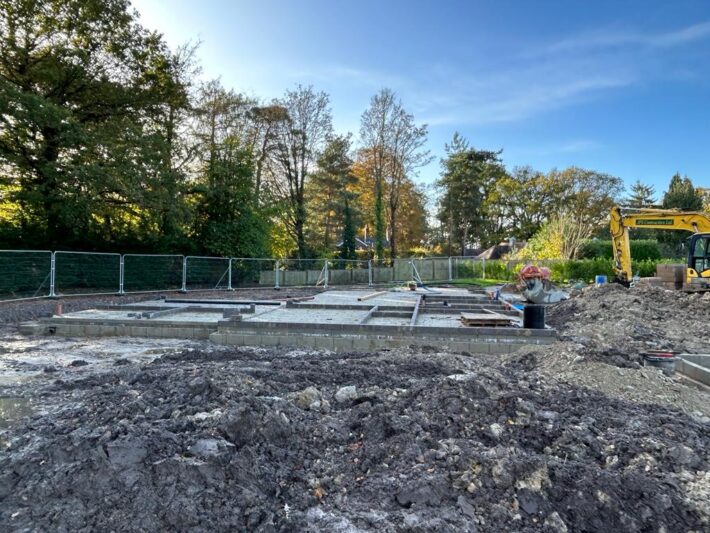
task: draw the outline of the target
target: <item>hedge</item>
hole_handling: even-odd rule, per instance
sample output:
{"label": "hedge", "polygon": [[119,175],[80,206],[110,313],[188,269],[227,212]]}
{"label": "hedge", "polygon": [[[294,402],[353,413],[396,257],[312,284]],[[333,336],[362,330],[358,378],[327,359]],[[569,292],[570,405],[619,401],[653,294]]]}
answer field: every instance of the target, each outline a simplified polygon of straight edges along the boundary
{"label": "hedge", "polygon": [[[516,279],[519,271],[527,264],[533,264],[550,268],[552,281],[559,283],[575,281],[593,282],[597,275],[606,275],[610,282],[614,277],[613,260],[604,258],[593,259],[544,261],[505,261],[501,260],[481,261],[470,261],[458,263],[454,274],[458,278],[482,278],[512,281]],[[656,265],[660,263],[677,262],[672,260],[646,260],[632,260],[633,274],[642,277],[651,277],[656,275]]]}
{"label": "hedge", "polygon": [[[585,242],[580,251],[580,259],[600,259],[602,258],[613,259],[613,252],[611,240],[603,240],[593,239]],[[636,260],[658,260],[662,257],[658,242],[655,240],[630,240],[631,255]]]}

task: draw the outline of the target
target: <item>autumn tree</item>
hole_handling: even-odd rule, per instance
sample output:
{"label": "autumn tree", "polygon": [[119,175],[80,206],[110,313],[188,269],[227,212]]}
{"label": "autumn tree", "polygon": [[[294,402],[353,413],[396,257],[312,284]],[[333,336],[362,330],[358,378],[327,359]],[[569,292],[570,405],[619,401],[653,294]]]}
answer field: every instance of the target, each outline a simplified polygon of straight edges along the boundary
{"label": "autumn tree", "polygon": [[428,151],[423,148],[427,138],[427,125],[416,126],[414,117],[404,109],[401,102],[390,89],[383,89],[371,99],[370,106],[362,115],[360,136],[363,145],[372,159],[372,167],[374,187],[374,221],[376,256],[381,259],[384,255],[385,227],[385,189],[387,189],[387,210],[389,217],[390,237],[389,241],[391,259],[397,256],[397,229],[399,222],[398,214],[402,187],[406,180],[419,168],[429,163],[431,159]]}
{"label": "autumn tree", "polygon": [[298,86],[294,90],[290,90],[276,103],[287,111],[287,119],[276,123],[274,158],[278,168],[278,176],[274,183],[284,206],[283,214],[286,227],[296,243],[298,258],[304,258],[310,255],[305,236],[305,230],[307,215],[305,188],[308,175],[313,170],[316,159],[323,148],[332,131],[332,121],[328,95],[322,92],[317,92],[311,87]]}
{"label": "autumn tree", "polygon": [[350,156],[351,142],[351,135],[340,135],[330,139],[321,154],[317,159],[315,171],[311,174],[307,186],[307,196],[309,215],[309,225],[312,229],[313,239],[325,254],[330,252],[334,243],[334,239],[339,239],[345,223],[346,206],[350,218],[350,222],[354,227],[356,215],[354,208],[356,197],[353,188],[357,180],[351,169],[353,162]]}

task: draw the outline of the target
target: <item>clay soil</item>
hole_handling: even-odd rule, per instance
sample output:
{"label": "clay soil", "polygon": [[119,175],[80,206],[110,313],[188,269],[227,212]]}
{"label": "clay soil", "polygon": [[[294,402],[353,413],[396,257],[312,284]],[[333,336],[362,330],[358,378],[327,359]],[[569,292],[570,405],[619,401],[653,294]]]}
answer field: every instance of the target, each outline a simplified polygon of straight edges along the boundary
{"label": "clay soil", "polygon": [[[558,344],[526,350],[507,358],[450,352],[443,347],[342,354],[284,349],[218,347],[205,343],[167,344],[155,348],[153,356],[87,358],[53,366],[25,363],[21,380],[0,383],[0,397],[33,398],[33,411],[0,429],[0,525],[10,531],[235,531],[623,531],[707,531],[710,527],[710,418],[698,404],[707,400],[707,393],[677,403],[623,388],[604,390],[599,368],[635,377],[632,388],[675,386],[679,383],[655,370],[634,368],[621,351],[610,353],[580,338],[586,327],[561,328],[566,339]],[[20,361],[45,339],[22,340],[8,332],[5,357]],[[592,307],[587,294],[563,305],[569,314],[586,317]],[[601,311],[585,320],[600,327],[607,322]],[[603,289],[591,297],[597,305],[615,289]],[[626,340],[633,349],[644,346],[645,338]],[[617,354],[626,368],[606,364]],[[570,376],[600,376],[582,384]],[[674,332],[656,342],[676,342]],[[62,343],[47,348],[61,352]]]}

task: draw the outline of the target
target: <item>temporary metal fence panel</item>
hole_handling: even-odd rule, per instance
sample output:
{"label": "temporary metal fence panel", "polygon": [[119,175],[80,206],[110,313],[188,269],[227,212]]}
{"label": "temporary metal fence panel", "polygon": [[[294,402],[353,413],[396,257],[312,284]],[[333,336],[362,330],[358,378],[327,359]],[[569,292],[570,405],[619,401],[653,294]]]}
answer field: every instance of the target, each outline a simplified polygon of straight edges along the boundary
{"label": "temporary metal fence panel", "polygon": [[116,253],[72,252],[58,251],[55,254],[55,262],[54,291],[56,295],[82,295],[119,293],[121,277],[121,255]]}
{"label": "temporary metal fence panel", "polygon": [[280,286],[305,286],[326,285],[327,275],[326,264],[328,260],[324,259],[285,259],[279,261],[279,270]]}
{"label": "temporary metal fence panel", "polygon": [[486,279],[486,260],[473,257],[451,257],[452,271],[452,279],[458,279],[479,278]]}
{"label": "temporary metal fence panel", "polygon": [[140,292],[180,290],[182,288],[183,268],[184,257],[179,255],[124,254],[123,261],[122,292]]}
{"label": "temporary metal fence panel", "polygon": [[231,264],[230,258],[213,257],[185,256],[184,265],[183,290],[227,290],[231,288],[230,282],[231,278],[230,272]]}
{"label": "temporary metal fence panel", "polygon": [[48,251],[30,251],[0,250],[0,300],[33,298],[47,296],[50,292],[52,264],[52,253]]}
{"label": "temporary metal fence panel", "polygon": [[328,268],[328,281],[329,285],[368,285],[370,282],[369,261],[359,260],[332,259],[329,263]]}
{"label": "temporary metal fence panel", "polygon": [[252,287],[272,287],[276,286],[276,269],[277,261],[273,259],[231,258],[231,288]]}

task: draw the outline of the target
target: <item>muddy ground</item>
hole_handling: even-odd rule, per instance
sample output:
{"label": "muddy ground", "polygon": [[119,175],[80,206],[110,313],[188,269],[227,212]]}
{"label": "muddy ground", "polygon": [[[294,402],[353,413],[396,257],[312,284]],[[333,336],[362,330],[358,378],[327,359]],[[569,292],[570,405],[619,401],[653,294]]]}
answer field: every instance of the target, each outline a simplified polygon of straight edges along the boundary
{"label": "muddy ground", "polygon": [[434,347],[348,354],[282,349],[219,347],[207,343],[170,340],[22,338],[7,327],[0,371],[11,378],[0,382],[0,396],[14,400],[24,411],[0,424],[0,524],[12,531],[168,530],[187,531],[549,531],[707,531],[710,527],[710,409],[704,410],[708,396],[654,370],[616,367],[582,354],[591,347],[570,340],[504,357],[451,353]]}
{"label": "muddy ground", "polygon": [[710,320],[710,293],[703,294],[699,293],[690,294],[653,287],[636,287],[628,289],[618,284],[609,284],[599,287],[590,287],[584,290],[582,295],[563,302],[551,308],[547,314],[547,323],[557,329],[561,339],[583,346],[582,355],[587,358],[620,366],[637,367],[641,360],[640,354],[650,349],[659,349],[693,353],[710,353],[710,336],[707,331]]}

